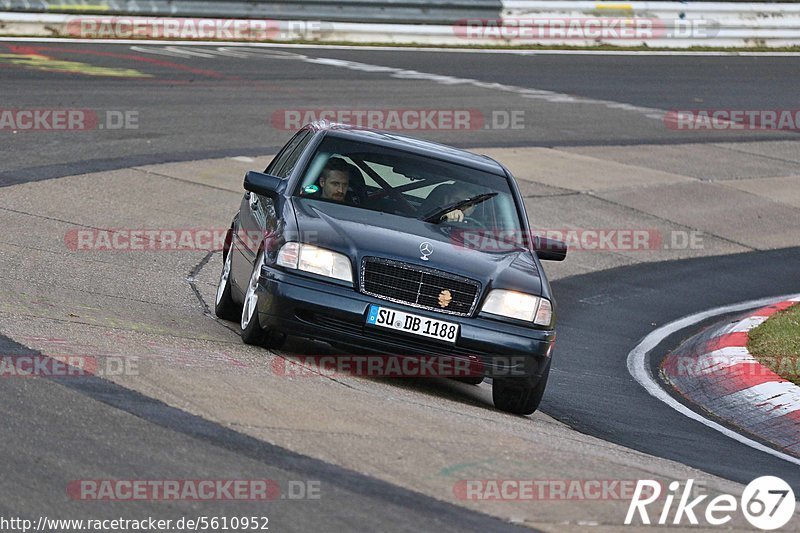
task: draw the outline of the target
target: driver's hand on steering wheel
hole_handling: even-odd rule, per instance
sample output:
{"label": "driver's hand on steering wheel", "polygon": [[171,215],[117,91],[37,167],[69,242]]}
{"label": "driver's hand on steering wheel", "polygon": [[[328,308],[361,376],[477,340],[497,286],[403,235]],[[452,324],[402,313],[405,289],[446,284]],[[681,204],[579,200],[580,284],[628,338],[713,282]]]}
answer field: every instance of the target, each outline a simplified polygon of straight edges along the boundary
{"label": "driver's hand on steering wheel", "polygon": [[449,222],[464,222],[464,212],[458,209],[454,210],[449,212],[442,216],[442,220],[445,220]]}

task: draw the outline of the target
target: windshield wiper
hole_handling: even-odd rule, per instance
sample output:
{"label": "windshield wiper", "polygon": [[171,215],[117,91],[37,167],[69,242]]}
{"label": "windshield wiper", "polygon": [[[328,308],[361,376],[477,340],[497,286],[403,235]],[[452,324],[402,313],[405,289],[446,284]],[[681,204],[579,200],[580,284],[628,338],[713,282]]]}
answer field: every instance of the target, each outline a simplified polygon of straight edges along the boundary
{"label": "windshield wiper", "polygon": [[498,195],[498,193],[496,192],[482,194],[450,204],[422,216],[421,219],[427,222],[434,223],[440,223],[442,216],[456,209],[463,210],[474,206]]}

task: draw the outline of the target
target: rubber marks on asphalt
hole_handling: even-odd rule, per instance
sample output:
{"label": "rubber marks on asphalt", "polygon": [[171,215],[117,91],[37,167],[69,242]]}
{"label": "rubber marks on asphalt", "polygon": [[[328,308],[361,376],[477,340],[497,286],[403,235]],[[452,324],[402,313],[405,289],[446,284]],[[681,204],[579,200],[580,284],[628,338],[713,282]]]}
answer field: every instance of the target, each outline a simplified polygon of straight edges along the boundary
{"label": "rubber marks on asphalt", "polygon": [[778,446],[784,452],[800,457],[800,388],[757,361],[747,350],[748,332],[776,313],[800,302],[800,297],[761,308],[736,321],[720,326],[715,326],[698,334],[682,344],[677,350],[667,355],[661,364],[661,373],[666,382],[692,403],[751,434]]}

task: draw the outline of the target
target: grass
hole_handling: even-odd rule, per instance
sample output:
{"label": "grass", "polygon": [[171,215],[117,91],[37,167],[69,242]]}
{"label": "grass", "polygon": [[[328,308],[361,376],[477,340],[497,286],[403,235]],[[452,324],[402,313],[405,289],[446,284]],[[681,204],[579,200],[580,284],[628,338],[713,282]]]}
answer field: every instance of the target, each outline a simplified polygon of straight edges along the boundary
{"label": "grass", "polygon": [[753,356],[784,378],[800,386],[800,303],[785,310],[775,314],[760,326],[750,331],[749,336],[748,349]]}

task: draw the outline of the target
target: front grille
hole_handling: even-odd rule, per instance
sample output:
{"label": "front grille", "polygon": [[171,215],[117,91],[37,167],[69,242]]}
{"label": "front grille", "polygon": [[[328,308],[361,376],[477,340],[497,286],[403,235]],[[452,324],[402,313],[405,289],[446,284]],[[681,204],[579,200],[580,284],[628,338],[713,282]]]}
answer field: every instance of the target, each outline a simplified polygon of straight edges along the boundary
{"label": "front grille", "polygon": [[[375,297],[416,307],[454,315],[467,316],[472,313],[480,291],[480,283],[460,276],[407,263],[371,257],[367,257],[362,260],[361,279],[361,292]],[[449,292],[452,299],[446,307],[440,306],[439,299],[444,290]]]}

